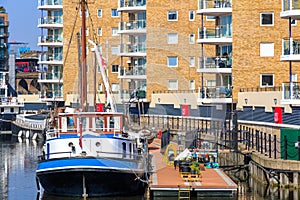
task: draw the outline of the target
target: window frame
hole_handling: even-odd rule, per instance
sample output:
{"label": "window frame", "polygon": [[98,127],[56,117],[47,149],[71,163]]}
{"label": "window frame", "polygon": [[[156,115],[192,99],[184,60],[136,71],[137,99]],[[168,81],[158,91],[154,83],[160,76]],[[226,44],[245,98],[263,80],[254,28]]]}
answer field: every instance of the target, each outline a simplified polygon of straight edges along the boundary
{"label": "window frame", "polygon": [[[168,90],[170,90],[174,91],[178,90],[178,80],[172,79],[173,80],[168,80]],[[170,86],[171,82],[175,83],[176,84],[176,88],[172,88],[170,87],[171,85]]]}
{"label": "window frame", "polygon": [[[191,67],[195,67],[195,56],[189,56],[189,66]],[[190,61],[193,60],[193,62]]]}
{"label": "window frame", "polygon": [[[167,15],[167,20],[170,21],[178,21],[178,11],[176,10],[168,10]],[[176,19],[172,19],[170,18],[171,12],[175,12],[176,14]],[[173,14],[172,13],[172,15],[173,15]]]}
{"label": "window frame", "polygon": [[[113,9],[112,7],[111,12],[111,17],[115,18],[118,17],[119,17],[119,13],[117,9]],[[117,13],[117,15],[114,15],[112,14]]]}
{"label": "window frame", "polygon": [[[97,9],[97,16],[98,18],[102,18],[103,16],[103,10],[101,9]],[[99,15],[99,11],[101,11],[101,16]]]}
{"label": "window frame", "polygon": [[[111,73],[118,73],[119,67],[121,65],[116,64],[112,64],[111,67]],[[117,67],[116,66],[117,70],[116,71],[114,70],[115,68],[116,65]]]}
{"label": "window frame", "polygon": [[[195,38],[196,37],[195,34],[192,33],[191,34],[189,34],[189,44],[195,44]],[[192,36],[192,37],[191,36]],[[193,38],[193,39],[192,38]],[[192,39],[192,40],[191,40]]]}
{"label": "window frame", "polygon": [[[178,44],[178,33],[168,33],[168,42],[167,40],[168,44]],[[174,37],[174,39],[170,36],[173,35]],[[175,42],[172,42],[173,41]]]}
{"label": "window frame", "polygon": [[189,10],[189,21],[195,21],[195,11],[193,10]]}
{"label": "window frame", "polygon": [[[261,12],[260,15],[260,26],[274,26],[274,12]],[[263,15],[268,15],[266,14],[271,14],[272,16],[272,23],[270,24],[263,24]]]}
{"label": "window frame", "polygon": [[[274,87],[274,74],[271,74],[268,73],[264,74],[260,74],[260,87],[264,88],[269,87]],[[263,84],[263,76],[272,76],[272,84],[267,83]]]}
{"label": "window frame", "polygon": [[[275,51],[275,49],[274,42],[260,42],[260,57],[274,57]],[[267,55],[267,52],[266,54],[264,50],[266,49],[271,50],[271,44],[272,46],[272,52],[268,51],[269,52]],[[269,45],[265,47],[265,46],[262,45]]]}
{"label": "window frame", "polygon": [[[178,57],[176,56],[168,56],[167,59],[167,63],[168,67],[178,67]],[[172,61],[170,59],[172,58],[176,58],[176,65],[170,65],[170,61]]]}
{"label": "window frame", "polygon": [[[111,36],[119,36],[118,32],[118,28],[116,27],[111,27]],[[112,31],[115,30],[117,31]],[[114,33],[115,33],[115,34],[114,35]]]}
{"label": "window frame", "polygon": [[[97,34],[98,36],[102,36],[102,27],[98,27]],[[99,35],[99,30],[101,30],[100,33]]]}

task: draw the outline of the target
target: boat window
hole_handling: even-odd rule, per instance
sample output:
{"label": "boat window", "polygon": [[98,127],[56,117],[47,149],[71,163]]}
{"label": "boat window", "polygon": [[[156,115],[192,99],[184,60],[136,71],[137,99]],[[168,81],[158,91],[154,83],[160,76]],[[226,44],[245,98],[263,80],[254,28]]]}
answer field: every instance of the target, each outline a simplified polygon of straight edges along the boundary
{"label": "boat window", "polygon": [[82,131],[88,131],[89,129],[89,127],[88,118],[84,117],[82,117]]}
{"label": "boat window", "polygon": [[96,117],[95,120],[95,130],[93,125],[93,130],[96,131],[103,131],[104,123],[104,118],[102,117]]}
{"label": "boat window", "polygon": [[74,121],[73,117],[67,117],[67,130],[70,131],[74,131]]}
{"label": "boat window", "polygon": [[126,156],[126,143],[124,141],[122,144],[123,154],[123,158],[127,157]]}

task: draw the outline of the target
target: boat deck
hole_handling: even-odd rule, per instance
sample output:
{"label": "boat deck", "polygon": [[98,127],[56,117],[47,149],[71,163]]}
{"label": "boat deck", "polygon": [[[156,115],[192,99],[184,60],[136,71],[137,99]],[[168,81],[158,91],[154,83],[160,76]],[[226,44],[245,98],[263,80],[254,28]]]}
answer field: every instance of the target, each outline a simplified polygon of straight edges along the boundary
{"label": "boat deck", "polygon": [[179,192],[188,191],[188,196],[209,197],[230,197],[235,195],[238,187],[222,170],[218,169],[206,169],[203,171],[201,171],[201,177],[180,173],[178,166],[175,170],[174,166],[168,165],[164,160],[164,155],[160,153],[160,140],[155,139],[153,143],[149,145],[149,150],[153,157],[152,163],[153,169],[153,173],[151,177],[151,183],[149,186],[150,196],[154,197],[171,196],[176,196],[180,197]]}

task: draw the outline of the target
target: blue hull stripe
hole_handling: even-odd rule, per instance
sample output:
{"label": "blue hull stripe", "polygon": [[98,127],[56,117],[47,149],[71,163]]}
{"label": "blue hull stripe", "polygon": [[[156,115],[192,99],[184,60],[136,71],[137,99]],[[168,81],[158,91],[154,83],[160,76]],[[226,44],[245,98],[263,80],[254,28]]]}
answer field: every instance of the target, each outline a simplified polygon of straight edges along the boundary
{"label": "blue hull stripe", "polygon": [[138,169],[138,163],[136,162],[131,162],[127,160],[120,160],[101,158],[68,158],[66,159],[59,159],[47,160],[39,163],[38,167],[36,171],[38,174],[38,172],[42,172],[56,170],[82,168],[99,169],[111,169],[122,170],[139,171],[143,169]]}

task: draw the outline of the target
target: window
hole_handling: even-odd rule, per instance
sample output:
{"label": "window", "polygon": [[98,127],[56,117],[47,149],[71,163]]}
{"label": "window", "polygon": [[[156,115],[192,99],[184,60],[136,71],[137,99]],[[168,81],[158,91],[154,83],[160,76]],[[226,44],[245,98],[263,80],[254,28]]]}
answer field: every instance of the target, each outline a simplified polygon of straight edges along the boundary
{"label": "window", "polygon": [[194,67],[195,65],[195,57],[189,57],[189,65],[190,67]]}
{"label": "window", "polygon": [[216,17],[214,16],[206,16],[206,20],[208,21],[212,21],[216,19]]}
{"label": "window", "polygon": [[178,65],[178,57],[168,57],[168,67],[177,67]]}
{"label": "window", "polygon": [[112,71],[113,73],[117,73],[118,71],[119,65],[117,65],[113,64],[112,67]]}
{"label": "window", "polygon": [[268,13],[260,13],[260,25],[263,26],[273,26],[274,24],[274,13],[270,12]]}
{"label": "window", "polygon": [[111,16],[114,17],[118,17],[119,15],[117,9],[111,9]]}
{"label": "window", "polygon": [[195,80],[190,80],[190,85],[189,86],[190,90],[195,90]]}
{"label": "window", "polygon": [[195,34],[189,34],[189,42],[190,44],[194,44],[195,42]]}
{"label": "window", "polygon": [[274,85],[274,75],[272,74],[261,74],[260,81],[261,88],[262,87],[273,87]]}
{"label": "window", "polygon": [[292,26],[296,26],[297,24],[297,20],[293,19],[291,19],[291,24]]}
{"label": "window", "polygon": [[111,50],[112,55],[118,55],[120,53],[120,49],[119,46],[113,46],[112,45]]}
{"label": "window", "polygon": [[103,92],[102,85],[101,83],[98,83],[98,89],[97,87],[98,92]]}
{"label": "window", "polygon": [[168,80],[168,90],[178,90],[178,80]]}
{"label": "window", "polygon": [[297,74],[292,74],[292,82],[297,82]]}
{"label": "window", "polygon": [[189,19],[190,21],[194,21],[195,17],[195,11],[191,10],[189,12]]}
{"label": "window", "polygon": [[260,56],[263,57],[270,57],[274,56],[274,43],[260,43]]}
{"label": "window", "polygon": [[113,92],[118,92],[119,90],[119,84],[115,83],[112,83],[111,88]]}
{"label": "window", "polygon": [[103,17],[102,16],[102,9],[98,9],[97,12],[98,19],[99,18]]}
{"label": "window", "polygon": [[[86,28],[86,36],[90,35],[89,34],[89,30],[90,29]],[[82,33],[82,29],[80,27],[80,36]]]}
{"label": "window", "polygon": [[178,15],[177,11],[168,11],[168,21],[177,21],[178,20],[178,16],[176,15]]}
{"label": "window", "polygon": [[102,36],[102,28],[100,26],[98,29],[98,36]]}
{"label": "window", "polygon": [[112,36],[118,36],[118,28],[113,28],[111,29],[112,33]]}
{"label": "window", "polygon": [[[85,10],[86,16],[87,18],[89,15],[89,11],[87,9]],[[80,9],[80,17],[82,17],[82,13]]]}
{"label": "window", "polygon": [[178,44],[178,34],[176,33],[169,33],[168,36],[168,44]]}

